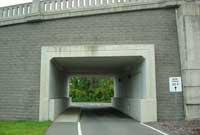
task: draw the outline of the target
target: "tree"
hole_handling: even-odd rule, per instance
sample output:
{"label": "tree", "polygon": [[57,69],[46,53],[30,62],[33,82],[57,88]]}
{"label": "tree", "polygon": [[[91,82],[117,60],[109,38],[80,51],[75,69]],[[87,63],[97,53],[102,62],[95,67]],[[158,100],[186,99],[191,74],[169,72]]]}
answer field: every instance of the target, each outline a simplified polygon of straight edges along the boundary
{"label": "tree", "polygon": [[72,101],[75,102],[111,102],[111,97],[113,97],[114,93],[114,86],[113,80],[111,77],[105,76],[75,76],[71,78],[70,82],[70,97],[72,97]]}

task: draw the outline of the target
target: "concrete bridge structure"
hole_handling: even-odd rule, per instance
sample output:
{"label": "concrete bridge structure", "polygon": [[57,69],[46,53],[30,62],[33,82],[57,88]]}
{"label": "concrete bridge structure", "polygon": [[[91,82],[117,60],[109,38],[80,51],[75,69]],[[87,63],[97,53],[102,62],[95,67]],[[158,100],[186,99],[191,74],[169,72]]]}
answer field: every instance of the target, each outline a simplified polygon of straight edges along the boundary
{"label": "concrete bridge structure", "polygon": [[[0,114],[0,119],[28,119],[53,120],[69,106],[68,81],[71,76],[77,74],[103,74],[113,76],[115,83],[115,94],[112,101],[113,107],[141,122],[145,122],[161,120],[182,119],[191,119],[200,118],[200,8],[200,2],[197,0],[40,0],[33,0],[33,3],[27,3],[0,8]],[[183,93],[179,93],[176,99],[174,93],[169,93],[169,77],[182,76]],[[177,106],[175,103],[177,99]]]}

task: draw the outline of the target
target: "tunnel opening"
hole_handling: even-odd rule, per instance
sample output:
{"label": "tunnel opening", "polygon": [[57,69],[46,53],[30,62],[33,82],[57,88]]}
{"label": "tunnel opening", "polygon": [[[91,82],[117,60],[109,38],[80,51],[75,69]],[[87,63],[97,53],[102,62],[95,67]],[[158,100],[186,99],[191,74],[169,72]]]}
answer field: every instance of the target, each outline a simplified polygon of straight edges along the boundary
{"label": "tunnel opening", "polygon": [[88,76],[108,76],[112,77],[113,81],[113,88],[114,90],[112,99],[110,100],[112,108],[114,108],[127,115],[139,121],[145,122],[150,121],[157,121],[156,99],[155,78],[155,74],[154,45],[148,45],[148,47],[134,46],[127,45],[126,47],[121,48],[121,46],[106,46],[105,45],[103,49],[102,46],[96,47],[92,46],[84,47],[79,46],[73,47],[45,47],[42,49],[41,68],[41,77],[40,100],[40,120],[54,120],[63,112],[72,105],[70,94],[70,81],[72,77],[77,75]]}
{"label": "tunnel opening", "polygon": [[72,104],[85,103],[83,104],[90,103],[111,103],[112,98],[114,95],[114,80],[112,76],[100,75],[74,75],[70,77],[69,82],[69,97],[71,98],[71,102]]}

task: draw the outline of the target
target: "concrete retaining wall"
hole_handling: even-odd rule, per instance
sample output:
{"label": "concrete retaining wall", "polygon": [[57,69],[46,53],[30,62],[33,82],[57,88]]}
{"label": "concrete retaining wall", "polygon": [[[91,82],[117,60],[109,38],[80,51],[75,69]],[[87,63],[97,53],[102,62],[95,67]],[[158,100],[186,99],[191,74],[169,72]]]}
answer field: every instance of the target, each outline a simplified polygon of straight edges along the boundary
{"label": "concrete retaining wall", "polygon": [[[178,50],[178,41],[176,27],[176,22],[175,9],[170,8],[168,9],[146,10],[142,11],[128,12],[80,17],[40,22],[30,23],[1,27],[0,30],[0,94],[0,119],[39,119],[39,105],[40,73],[41,46],[57,46],[80,45],[86,45],[123,44],[155,44],[156,66],[157,100],[158,104],[158,120],[173,119],[175,116],[175,108],[177,108],[174,104],[174,95],[169,93],[168,82],[168,77],[173,76],[180,76],[180,62]],[[178,97],[178,106],[179,118],[183,118],[184,111],[183,110],[182,93]]]}

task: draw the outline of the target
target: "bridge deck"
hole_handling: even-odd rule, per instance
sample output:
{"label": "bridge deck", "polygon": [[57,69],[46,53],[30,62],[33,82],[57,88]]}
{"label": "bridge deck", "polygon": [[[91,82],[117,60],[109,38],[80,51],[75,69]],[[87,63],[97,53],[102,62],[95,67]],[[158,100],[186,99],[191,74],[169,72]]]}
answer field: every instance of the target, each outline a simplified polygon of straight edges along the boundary
{"label": "bridge deck", "polygon": [[163,8],[175,6],[178,6],[184,2],[184,0],[44,0],[40,1],[36,0],[32,0],[34,1],[31,3],[26,3],[15,5],[0,8],[0,26],[22,23],[37,21],[53,19],[71,17],[76,16],[80,16],[96,14],[108,13],[135,10],[141,10],[157,8]]}

